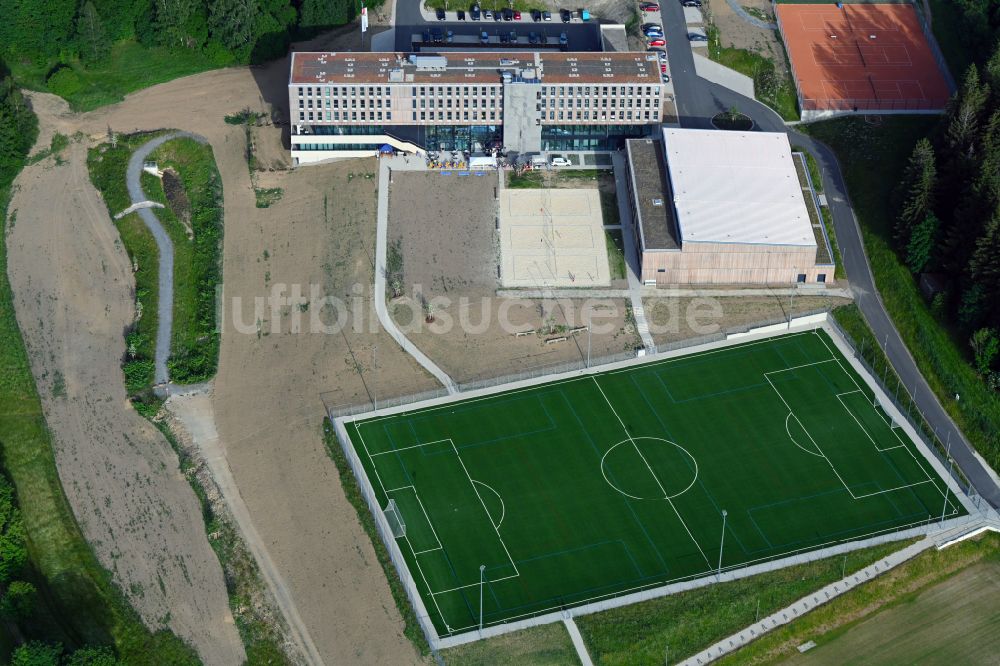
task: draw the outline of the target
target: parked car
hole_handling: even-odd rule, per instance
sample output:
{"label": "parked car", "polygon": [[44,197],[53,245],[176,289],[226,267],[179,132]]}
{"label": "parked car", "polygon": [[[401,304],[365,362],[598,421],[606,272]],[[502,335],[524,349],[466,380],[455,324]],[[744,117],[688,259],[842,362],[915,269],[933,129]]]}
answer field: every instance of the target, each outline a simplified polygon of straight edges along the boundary
{"label": "parked car", "polygon": [[681,0],[682,6],[687,7],[702,7],[702,0]]}
{"label": "parked car", "polygon": [[470,9],[469,13],[472,21],[477,21],[481,20],[481,10],[479,5],[473,5]]}
{"label": "parked car", "polygon": [[665,40],[660,38],[655,38],[648,41],[649,46],[657,47],[657,46],[661,47],[665,47]]}
{"label": "parked car", "polygon": [[591,16],[588,10],[581,8],[579,11],[579,17],[581,21],[586,22],[590,20]]}
{"label": "parked car", "polygon": [[502,10],[502,17],[504,21],[513,21],[513,12],[510,8],[506,8]]}
{"label": "parked car", "polygon": [[559,39],[560,49],[564,51],[568,50],[568,35],[564,32],[559,34]]}
{"label": "parked car", "polygon": [[433,43],[442,43],[444,40],[444,35],[443,31],[439,28],[435,28],[431,31]]}
{"label": "parked car", "polygon": [[572,164],[569,160],[563,157],[558,156],[551,159],[551,165],[554,167],[560,167],[571,166]]}
{"label": "parked car", "polygon": [[466,19],[466,12],[463,10],[458,10],[457,13],[457,20],[460,21],[465,21]]}
{"label": "parked car", "polygon": [[689,41],[694,42],[707,42],[708,38],[706,35],[698,33],[689,33],[688,36]]}
{"label": "parked car", "polygon": [[657,52],[659,61],[662,63],[666,63],[667,61],[667,56],[666,52],[662,50],[658,50]]}
{"label": "parked car", "polygon": [[529,32],[528,40],[529,38],[529,44],[538,44],[540,41],[540,36],[537,32],[531,31],[533,32]]}
{"label": "parked car", "polygon": [[562,22],[567,23],[571,22],[571,11],[565,9],[560,10],[560,14]]}
{"label": "parked car", "polygon": [[493,18],[495,22],[499,22],[503,21],[502,12],[498,10],[493,12]]}
{"label": "parked car", "polygon": [[661,60],[664,60],[666,56],[665,50],[661,47],[648,47],[646,52],[656,53]]}
{"label": "parked car", "polygon": [[533,22],[540,22],[542,19],[542,12],[538,10],[532,10],[531,15]]}
{"label": "parked car", "polygon": [[545,21],[551,21],[551,12],[547,10],[543,10],[545,11],[542,11],[542,20]]}
{"label": "parked car", "polygon": [[447,30],[445,39],[446,43],[450,44],[454,42],[454,31],[450,30]]}
{"label": "parked car", "polygon": [[649,31],[644,31],[644,35],[648,38],[664,38],[663,32],[659,30],[647,30]]}
{"label": "parked car", "polygon": [[487,32],[483,31],[482,30],[480,37],[481,43],[486,45],[489,41],[489,36]]}
{"label": "parked car", "polygon": [[484,10],[482,14],[484,20],[492,20],[493,18],[493,13],[489,10]]}
{"label": "parked car", "polygon": [[518,36],[516,32],[517,31],[510,31],[509,36],[510,41],[512,44],[516,44],[518,40]]}
{"label": "parked car", "polygon": [[662,30],[662,26],[657,23],[644,23],[640,28],[644,31],[648,29],[655,29]]}
{"label": "parked car", "polygon": [[436,10],[436,17],[438,21],[444,21],[446,18],[446,13],[444,9],[440,9]]}
{"label": "parked car", "polygon": [[422,31],[421,35],[421,39],[423,43],[430,43],[431,41],[431,36],[430,32],[425,30],[426,31]]}
{"label": "parked car", "polygon": [[509,42],[509,38],[508,33],[504,32],[503,32],[499,35],[500,43],[503,44],[508,44]]}
{"label": "parked car", "polygon": [[644,3],[640,5],[640,9],[644,12],[657,12],[661,9],[657,3],[653,3]]}
{"label": "parked car", "polygon": [[522,20],[521,19],[521,12],[518,10],[514,10],[513,15],[513,20],[518,21]]}

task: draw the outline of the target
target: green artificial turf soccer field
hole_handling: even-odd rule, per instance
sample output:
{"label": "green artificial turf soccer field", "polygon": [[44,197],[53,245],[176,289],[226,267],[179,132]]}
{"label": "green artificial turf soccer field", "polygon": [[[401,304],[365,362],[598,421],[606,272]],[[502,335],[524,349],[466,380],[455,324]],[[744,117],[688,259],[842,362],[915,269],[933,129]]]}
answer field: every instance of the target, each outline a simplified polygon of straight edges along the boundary
{"label": "green artificial turf soccer field", "polygon": [[[483,621],[488,625],[713,572],[718,565],[723,510],[727,511],[722,567],[729,568],[939,518],[945,506],[944,484],[906,435],[873,402],[871,392],[823,331],[800,333],[348,424],[347,431],[383,508],[393,499],[405,525],[405,536],[396,539],[436,628],[441,636],[478,627],[480,565],[484,565]],[[947,515],[965,511],[949,493]]]}

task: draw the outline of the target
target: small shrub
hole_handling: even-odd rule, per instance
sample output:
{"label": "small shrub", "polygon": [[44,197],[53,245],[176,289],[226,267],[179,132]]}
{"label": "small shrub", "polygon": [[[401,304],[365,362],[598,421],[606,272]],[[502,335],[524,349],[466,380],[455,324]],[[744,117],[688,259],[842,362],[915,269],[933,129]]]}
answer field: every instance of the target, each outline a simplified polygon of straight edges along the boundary
{"label": "small shrub", "polygon": [[68,66],[61,66],[54,70],[48,78],[46,82],[48,88],[51,93],[64,97],[73,96],[83,89],[84,83],[79,76],[76,71]]}

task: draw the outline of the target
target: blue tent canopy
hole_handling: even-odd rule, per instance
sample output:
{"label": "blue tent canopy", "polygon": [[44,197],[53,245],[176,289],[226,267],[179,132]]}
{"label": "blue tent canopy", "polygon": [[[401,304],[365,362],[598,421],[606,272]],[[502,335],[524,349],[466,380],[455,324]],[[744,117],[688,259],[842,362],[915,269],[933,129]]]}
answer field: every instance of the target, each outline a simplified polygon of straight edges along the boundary
{"label": "blue tent canopy", "polygon": [[388,144],[384,144],[380,147],[379,152],[382,153],[387,153],[385,154],[391,153],[394,151],[393,147]]}

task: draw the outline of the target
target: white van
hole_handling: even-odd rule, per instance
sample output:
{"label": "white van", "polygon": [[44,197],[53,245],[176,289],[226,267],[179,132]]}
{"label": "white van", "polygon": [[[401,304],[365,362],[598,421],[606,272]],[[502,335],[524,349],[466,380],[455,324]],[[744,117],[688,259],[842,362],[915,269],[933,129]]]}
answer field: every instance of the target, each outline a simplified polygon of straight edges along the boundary
{"label": "white van", "polygon": [[544,167],[548,165],[548,163],[544,155],[536,154],[531,156],[530,164],[534,168]]}
{"label": "white van", "polygon": [[571,166],[571,162],[566,158],[557,156],[551,159],[551,165],[554,167],[560,167]]}

